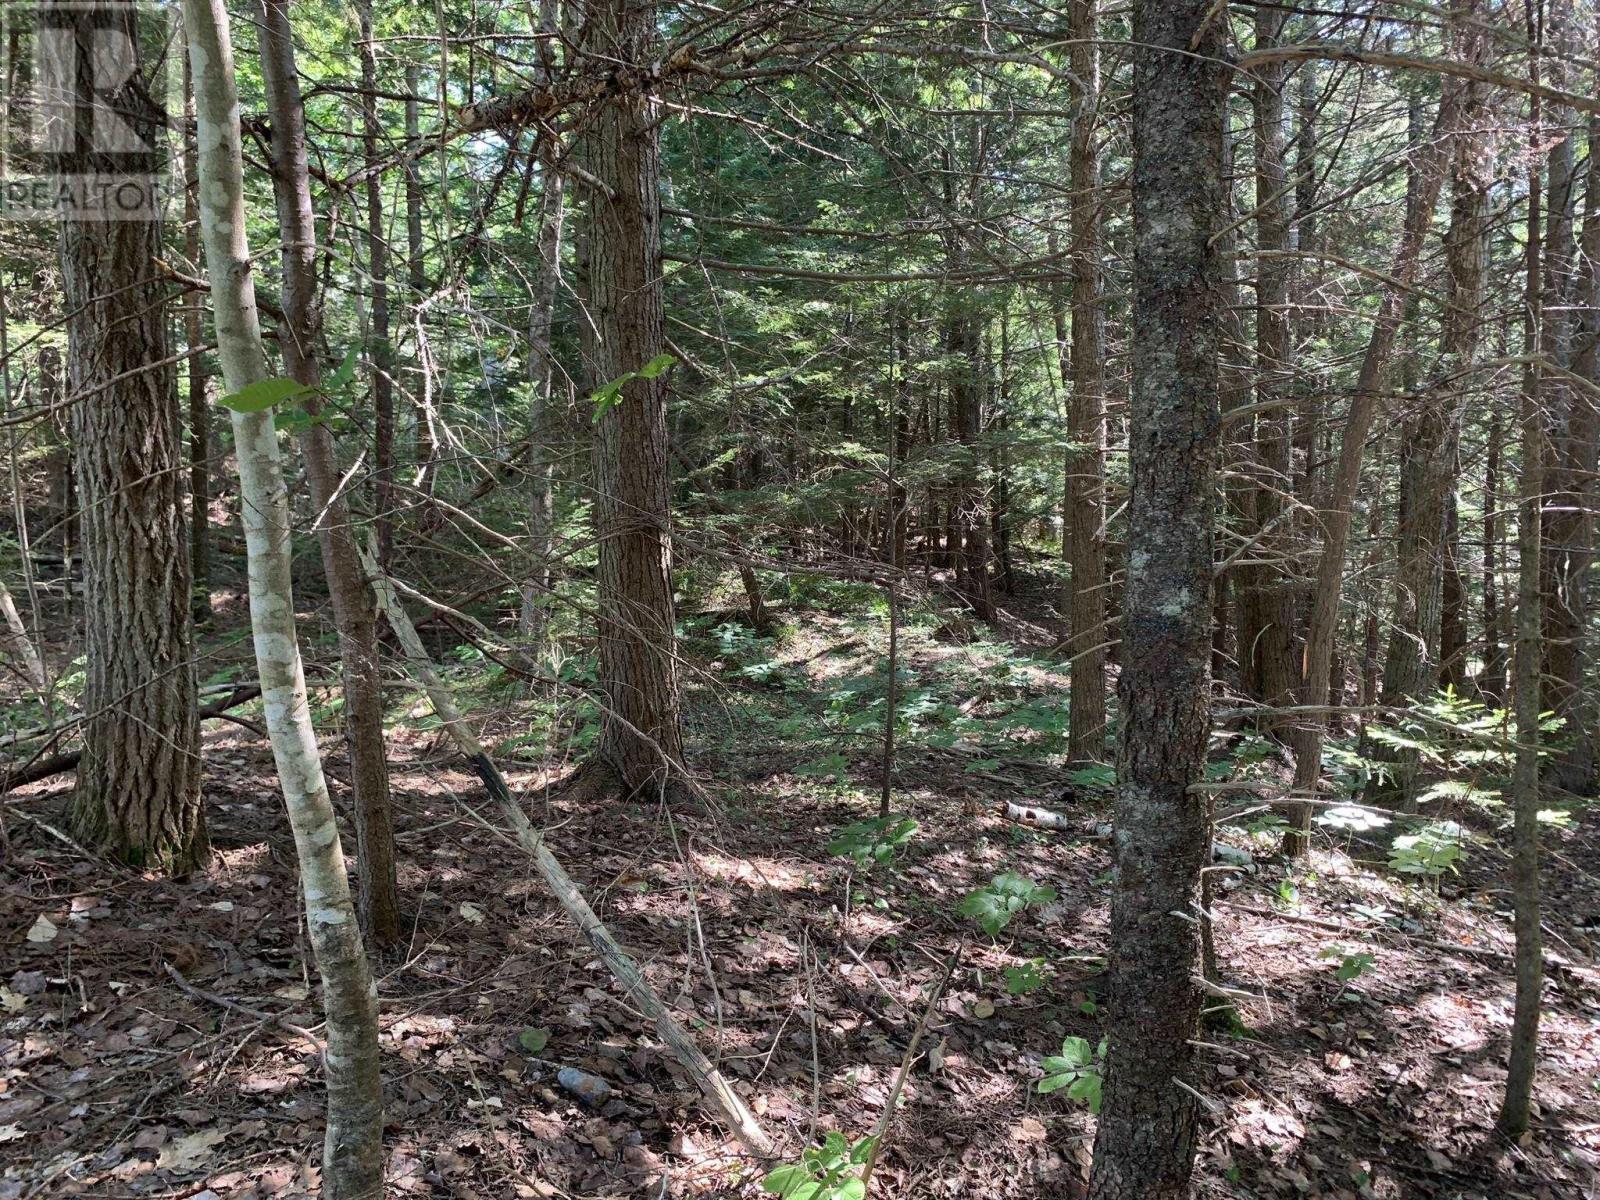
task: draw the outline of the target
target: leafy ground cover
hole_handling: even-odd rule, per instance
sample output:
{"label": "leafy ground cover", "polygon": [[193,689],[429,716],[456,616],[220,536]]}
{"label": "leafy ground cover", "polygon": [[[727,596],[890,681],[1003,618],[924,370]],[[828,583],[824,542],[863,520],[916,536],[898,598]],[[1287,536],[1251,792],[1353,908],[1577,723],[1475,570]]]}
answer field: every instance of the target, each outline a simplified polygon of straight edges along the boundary
{"label": "leafy ground cover", "polygon": [[[416,698],[397,685],[390,741],[410,939],[380,970],[392,1195],[464,1197],[657,1196],[851,1196],[880,1131],[872,1194],[900,1197],[1075,1196],[1087,1164],[1098,1092],[1110,800],[1104,771],[1066,773],[1051,622],[1013,615],[984,638],[931,597],[912,604],[901,646],[901,722],[891,821],[877,822],[886,680],[884,622],[872,594],[821,589],[780,599],[775,633],[759,636],[725,612],[684,618],[693,752],[705,799],[675,808],[590,802],[559,787],[591,724],[581,700],[531,693],[487,657],[436,629],[455,678],[529,808],[599,911],[786,1148],[784,1163],[752,1164],[698,1110],[694,1092],[518,855],[458,804],[479,794]],[[1273,856],[1275,821],[1245,793],[1222,792],[1215,939],[1236,1018],[1204,1033],[1197,1087],[1206,1109],[1198,1180],[1205,1196],[1576,1197],[1593,1194],[1600,1143],[1600,983],[1587,922],[1552,929],[1537,1130],[1517,1145],[1492,1133],[1511,1014],[1510,934],[1490,765],[1473,760],[1471,786],[1437,788],[1421,816],[1382,827],[1336,812],[1307,862],[1290,869]],[[0,909],[7,952],[0,993],[0,1196],[278,1197],[313,1193],[321,1139],[316,986],[298,916],[293,862],[266,743],[245,721],[207,726],[207,796],[218,860],[212,874],[182,884],[116,870],[79,854],[60,834],[68,776],[11,797],[9,862]],[[1550,912],[1596,914],[1599,852],[1591,816],[1575,809],[1548,829]],[[1215,779],[1272,781],[1284,768],[1264,740],[1218,735]],[[1048,831],[1006,819],[1006,801],[1046,805],[1067,819]],[[886,1133],[881,1122],[917,1028],[924,1029]],[[1465,752],[1458,737],[1438,771],[1447,782]],[[333,709],[322,711],[337,784]]]}

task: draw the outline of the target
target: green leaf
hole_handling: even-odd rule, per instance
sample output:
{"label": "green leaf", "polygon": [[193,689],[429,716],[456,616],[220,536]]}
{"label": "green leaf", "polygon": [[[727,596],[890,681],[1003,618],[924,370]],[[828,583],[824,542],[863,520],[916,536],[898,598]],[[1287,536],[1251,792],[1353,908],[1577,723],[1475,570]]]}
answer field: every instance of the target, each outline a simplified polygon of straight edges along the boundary
{"label": "green leaf", "polygon": [[1003,972],[1007,992],[1012,995],[1023,995],[1044,986],[1045,978],[1037,962],[1029,962],[1018,966],[1007,966]]}
{"label": "green leaf", "polygon": [[677,362],[672,354],[663,353],[652,359],[638,370],[628,372],[598,389],[591,397],[594,406],[593,421],[597,423],[606,412],[620,403],[624,386],[638,379],[653,379],[658,377]]}
{"label": "green leaf", "polygon": [[549,1041],[550,1034],[548,1029],[541,1027],[531,1027],[523,1029],[519,1035],[518,1041],[522,1048],[531,1054],[537,1054],[544,1050]]}
{"label": "green leaf", "polygon": [[233,411],[243,413],[255,413],[265,411],[287,400],[307,393],[310,389],[288,377],[274,377],[248,385],[237,392],[220,397],[218,403]]}
{"label": "green leaf", "polygon": [[1102,1098],[1102,1081],[1098,1072],[1080,1074],[1067,1089],[1067,1097],[1085,1103],[1093,1114],[1098,1115]]}
{"label": "green leaf", "polygon": [[352,345],[346,353],[339,366],[324,382],[323,391],[336,391],[344,388],[350,384],[354,377],[358,360],[358,347]]}
{"label": "green leaf", "polygon": [[989,936],[994,937],[1009,924],[1015,914],[1032,904],[1043,904],[1055,900],[1058,894],[1052,887],[1036,885],[1014,872],[1004,872],[994,877],[990,884],[968,895],[958,907],[958,913],[975,921]]}
{"label": "green leaf", "polygon": [[815,1183],[810,1173],[806,1168],[796,1165],[785,1165],[777,1168],[766,1175],[762,1184],[763,1191],[777,1195],[786,1200],[812,1200],[820,1193],[820,1186]]}
{"label": "green leaf", "polygon": [[647,379],[655,379],[664,373],[676,363],[676,359],[671,353],[663,353],[652,359],[635,373],[638,378]]}

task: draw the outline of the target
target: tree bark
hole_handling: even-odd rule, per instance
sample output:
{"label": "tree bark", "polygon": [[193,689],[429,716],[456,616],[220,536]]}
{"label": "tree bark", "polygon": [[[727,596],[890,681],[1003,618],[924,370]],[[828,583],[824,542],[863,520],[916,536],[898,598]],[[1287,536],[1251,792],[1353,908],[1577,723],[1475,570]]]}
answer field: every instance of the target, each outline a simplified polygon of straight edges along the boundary
{"label": "tree bark", "polygon": [[1133,307],[1129,535],[1116,811],[1115,876],[1112,895],[1110,1048],[1089,1193],[1093,1200],[1165,1200],[1188,1196],[1195,1144],[1196,1104],[1188,1090],[1201,994],[1193,980],[1198,968],[1197,903],[1201,863],[1208,837],[1205,801],[1189,787],[1202,776],[1209,725],[1215,466],[1219,444],[1220,259],[1213,238],[1223,223],[1222,141],[1225,111],[1224,27],[1211,0],[1136,0],[1134,11]]}
{"label": "tree bark", "polygon": [[1502,703],[1506,693],[1507,661],[1502,631],[1498,553],[1502,529],[1498,509],[1500,501],[1500,477],[1503,435],[1498,407],[1490,410],[1485,463],[1482,529],[1482,567],[1484,664],[1478,687],[1486,702],[1496,706]]}
{"label": "tree bark", "polygon": [[[346,743],[350,754],[350,773],[359,870],[359,910],[368,939],[377,949],[394,945],[402,936],[383,722],[384,706],[374,600],[361,568],[349,505],[339,486],[341,475],[329,425],[317,420],[302,430],[299,437],[311,497],[318,513],[316,530],[340,645]],[[323,377],[316,350],[321,340],[321,315],[316,276],[316,231],[310,190],[304,115],[287,0],[264,0],[264,19],[259,44],[272,128],[277,206],[282,233],[283,311],[282,347],[289,376],[311,388],[320,387]],[[316,418],[322,405],[310,395],[305,408]]]}
{"label": "tree bark", "polygon": [[[186,364],[189,441],[189,527],[194,621],[203,622],[211,617],[210,578],[211,543],[210,530],[210,418],[204,357],[197,352],[203,341],[203,299],[199,291],[188,295],[184,308],[184,334],[189,357]],[[201,254],[197,198],[197,153],[191,130],[183,134],[184,210],[184,255],[197,270]],[[193,122],[193,88],[191,67],[185,54],[183,66],[183,77],[186,117]]]}
{"label": "tree bark", "polygon": [[[553,427],[550,410],[555,366],[552,349],[552,329],[561,273],[562,238],[565,209],[565,181],[557,160],[557,145],[552,137],[540,138],[541,191],[538,260],[530,294],[528,366],[529,422],[528,464],[530,568],[523,586],[519,627],[522,638],[531,645],[543,639],[547,623],[555,529],[552,457],[550,451]],[[558,25],[556,0],[541,0],[541,31],[553,37]],[[541,43],[541,72],[550,78],[553,64],[548,39]]]}
{"label": "tree bark", "polygon": [[946,349],[953,367],[950,382],[951,432],[958,446],[956,474],[951,490],[949,543],[954,554],[960,590],[980,620],[993,620],[989,578],[989,545],[985,499],[980,469],[983,418],[982,391],[982,355],[979,317],[970,307],[972,301],[964,295],[953,300],[946,327]]}
{"label": "tree bark", "polygon": [[[209,850],[200,788],[201,766],[192,635],[190,553],[182,487],[183,458],[179,416],[171,366],[154,366],[168,357],[166,285],[156,264],[164,252],[159,219],[80,220],[64,216],[60,228],[60,258],[67,323],[69,393],[78,397],[70,417],[83,543],[85,595],[84,753],[69,818],[74,837],[122,862],[182,874],[206,866]],[[136,20],[129,5],[103,3],[62,7],[72,18],[82,62],[87,62],[107,25]],[[156,120],[142,96],[148,64],[141,62],[114,100],[134,123]],[[130,27],[126,44],[139,45]]]}
{"label": "tree bark", "polygon": [[1104,460],[1106,440],[1101,247],[1098,218],[1099,169],[1094,138],[1099,100],[1098,0],[1070,0],[1073,129],[1069,154],[1071,263],[1071,390],[1068,437],[1074,448],[1067,461],[1067,531],[1071,569],[1069,618],[1070,626],[1069,762],[1099,761],[1105,756],[1107,607],[1104,531]]}
{"label": "tree bark", "polygon": [[[608,703],[598,753],[631,791],[659,784],[682,762],[671,567],[666,376],[631,379],[596,421],[594,522],[598,541],[598,625],[602,688]],[[588,204],[587,323],[587,376],[598,389],[648,365],[664,348],[660,228],[658,105],[645,70],[655,34],[653,4],[629,0],[602,0],[587,11],[586,33],[593,52],[614,63],[625,84],[595,107],[586,133],[584,165],[596,178]]]}
{"label": "tree bark", "polygon": [[[1524,368],[1520,411],[1522,458],[1518,502],[1518,600],[1515,618],[1515,651],[1512,669],[1512,701],[1516,742],[1511,793],[1513,812],[1512,885],[1515,946],[1515,997],[1506,1089],[1497,1122],[1501,1131],[1514,1138],[1527,1131],[1536,1063],[1543,980],[1539,849],[1541,676],[1542,596],[1542,538],[1546,444],[1540,363],[1530,360]],[[1545,290],[1541,280],[1540,166],[1535,159],[1528,167],[1528,197],[1524,352],[1531,357],[1544,343],[1543,328]],[[1539,145],[1540,103],[1534,98],[1529,143]]]}
{"label": "tree bark", "polygon": [[[382,1096],[379,1062],[376,993],[347,879],[336,816],[328,794],[309,711],[294,616],[288,499],[272,411],[231,413],[240,471],[241,509],[247,546],[251,620],[266,723],[295,842],[311,943],[321,978],[328,1044],[325,1059],[328,1093],[322,1193],[326,1200],[369,1200],[383,1193]],[[184,0],[183,8],[196,87],[201,222],[225,384],[231,394],[269,377],[261,339],[247,239],[238,104],[227,12],[223,0]]]}
{"label": "tree bark", "polygon": [[[1462,82],[1460,126],[1451,143],[1452,207],[1444,244],[1448,281],[1436,373],[1402,427],[1398,544],[1388,647],[1380,699],[1385,705],[1402,706],[1428,695],[1440,682],[1446,660],[1460,648],[1445,649],[1447,597],[1453,561],[1452,538],[1461,426],[1466,395],[1461,390],[1478,345],[1484,274],[1483,249],[1488,185],[1482,138],[1474,129],[1482,117],[1483,85]],[[1415,751],[1374,745],[1371,756],[1389,765],[1386,777],[1374,776],[1366,790],[1366,803],[1408,806],[1414,798],[1419,760]],[[1458,25],[1461,58],[1472,63],[1481,57],[1483,39],[1474,26]],[[1453,610],[1459,614],[1460,590],[1457,576]]]}
{"label": "tree bark", "polygon": [[392,561],[395,496],[395,421],[388,279],[389,251],[385,228],[380,147],[382,128],[378,113],[376,48],[372,0],[359,0],[358,7],[362,88],[362,142],[365,175],[366,237],[369,296],[369,328],[368,347],[374,426],[373,459],[374,502],[381,563],[387,570]]}
{"label": "tree bark", "polygon": [[[1550,496],[1542,540],[1543,708],[1562,719],[1561,748],[1544,767],[1548,780],[1567,790],[1586,795],[1595,791],[1594,707],[1584,683],[1589,661],[1590,574],[1594,555],[1593,506],[1597,424],[1593,399],[1563,379],[1546,377],[1542,384],[1552,432],[1546,450]],[[1549,153],[1549,219],[1546,244],[1544,356],[1586,380],[1595,378],[1595,265],[1592,254],[1600,245],[1600,169],[1593,160],[1595,122],[1592,117],[1581,273],[1574,271],[1571,239],[1574,191],[1572,136],[1563,137]],[[1571,113],[1558,109],[1552,124],[1570,123]],[[1582,314],[1582,325],[1573,321],[1574,308]]]}
{"label": "tree bark", "polygon": [[416,348],[416,367],[419,377],[414,385],[418,399],[414,421],[414,454],[417,470],[417,490],[422,497],[431,497],[436,465],[437,448],[432,425],[432,416],[425,398],[430,390],[421,374],[432,369],[420,337],[424,327],[421,309],[426,299],[427,284],[424,258],[423,235],[424,194],[422,185],[420,161],[422,150],[419,97],[420,69],[414,64],[406,64],[404,119],[408,154],[404,166],[404,185],[406,200],[407,255],[407,280],[410,291],[409,302],[418,309],[419,339]]}

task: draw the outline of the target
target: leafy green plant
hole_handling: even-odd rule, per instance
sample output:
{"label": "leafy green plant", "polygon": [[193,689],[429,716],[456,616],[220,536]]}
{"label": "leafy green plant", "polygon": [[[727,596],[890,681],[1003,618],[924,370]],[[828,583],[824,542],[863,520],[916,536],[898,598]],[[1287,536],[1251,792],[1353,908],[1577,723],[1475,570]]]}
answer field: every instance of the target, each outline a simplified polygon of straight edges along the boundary
{"label": "leafy green plant", "polygon": [[1046,1057],[1043,1062],[1044,1076],[1037,1084],[1037,1090],[1043,1095],[1065,1089],[1068,1098],[1084,1103],[1092,1114],[1098,1115],[1101,1105],[1103,1081],[1102,1067],[1107,1045],[1104,1039],[1094,1049],[1085,1038],[1070,1036],[1063,1041],[1060,1055]]}
{"label": "leafy green plant", "polygon": [[988,885],[969,894],[960,904],[957,912],[975,921],[990,937],[996,937],[1016,915],[1031,905],[1041,905],[1056,900],[1058,893],[1054,888],[1036,884],[1015,872],[1004,872],[996,876]]}
{"label": "leafy green plant", "polygon": [[1399,836],[1394,839],[1389,864],[1392,869],[1403,874],[1428,878],[1436,883],[1445,872],[1456,873],[1456,863],[1462,858],[1464,836],[1462,828],[1457,822],[1444,821],[1427,824],[1414,833]]}
{"label": "leafy green plant", "polygon": [[822,1146],[804,1150],[799,1163],[779,1166],[763,1178],[762,1190],[786,1200],[862,1200],[867,1190],[860,1172],[871,1156],[878,1139],[873,1134],[852,1144],[843,1134],[835,1131],[827,1133]]}
{"label": "leafy green plant", "polygon": [[1047,965],[1043,958],[1035,958],[1023,964],[1004,968],[1003,976],[1007,993],[1011,995],[1024,995],[1040,989],[1047,984],[1046,973]]}
{"label": "leafy green plant", "polygon": [[1342,983],[1348,983],[1373,969],[1376,957],[1370,952],[1349,949],[1342,945],[1335,944],[1323,947],[1318,957],[1325,960],[1338,959],[1339,963],[1335,973],[1336,978]]}
{"label": "leafy green plant", "polygon": [[851,858],[857,867],[865,868],[875,863],[888,862],[913,837],[919,827],[915,819],[890,815],[844,826],[836,832],[827,847],[830,853]]}

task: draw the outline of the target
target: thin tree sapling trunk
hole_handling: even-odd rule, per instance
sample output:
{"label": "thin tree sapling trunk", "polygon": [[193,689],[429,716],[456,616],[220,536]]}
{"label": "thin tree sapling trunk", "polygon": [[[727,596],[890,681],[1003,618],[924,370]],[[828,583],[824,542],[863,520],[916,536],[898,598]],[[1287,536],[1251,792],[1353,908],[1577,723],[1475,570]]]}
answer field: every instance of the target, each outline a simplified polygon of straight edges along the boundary
{"label": "thin tree sapling trunk", "polygon": [[[324,1200],[370,1200],[383,1194],[382,1111],[376,992],[347,878],[337,819],[328,794],[308,705],[293,605],[289,506],[272,409],[231,413],[240,473],[241,510],[247,547],[251,621],[266,724],[296,846],[310,940],[321,978],[328,1044],[325,1059],[328,1096],[323,1162]],[[198,141],[200,216],[225,385],[231,395],[271,378],[262,345],[246,228],[239,109],[225,0],[184,0],[184,15],[195,82]]]}
{"label": "thin tree sapling trunk", "polygon": [[[1542,671],[1541,552],[1545,479],[1545,414],[1542,404],[1542,365],[1533,355],[1543,343],[1544,290],[1541,278],[1540,168],[1536,159],[1529,165],[1524,352],[1530,360],[1525,364],[1519,414],[1522,439],[1522,459],[1518,499],[1518,587],[1511,691],[1515,743],[1511,798],[1513,811],[1512,888],[1515,947],[1515,995],[1506,1088],[1497,1122],[1502,1132],[1515,1139],[1529,1127],[1542,1001],[1543,971],[1539,850],[1541,677]],[[1541,101],[1534,97],[1529,141],[1538,145]]]}
{"label": "thin tree sapling trunk", "polygon": [[[302,427],[299,438],[311,495],[318,514],[316,530],[339,639],[346,741],[350,751],[350,778],[358,848],[360,914],[368,937],[376,948],[392,946],[401,936],[391,802],[388,785],[382,680],[377,638],[375,603],[362,573],[348,501],[339,486],[341,477],[331,431],[326,421],[314,420]],[[264,20],[259,42],[272,130],[277,206],[282,233],[283,307],[283,354],[290,377],[310,388],[320,387],[323,376],[316,352],[322,336],[316,272],[316,231],[310,190],[304,115],[287,0],[264,0]],[[319,415],[320,405],[312,394],[305,405],[312,418]]]}
{"label": "thin tree sapling trunk", "polygon": [[1104,535],[1104,459],[1106,439],[1101,243],[1099,232],[1099,167],[1095,142],[1099,101],[1098,0],[1070,0],[1073,113],[1070,150],[1071,330],[1069,437],[1073,447],[1066,464],[1066,529],[1071,573],[1069,605],[1070,632],[1069,761],[1083,763],[1103,760],[1106,740],[1106,579]]}

